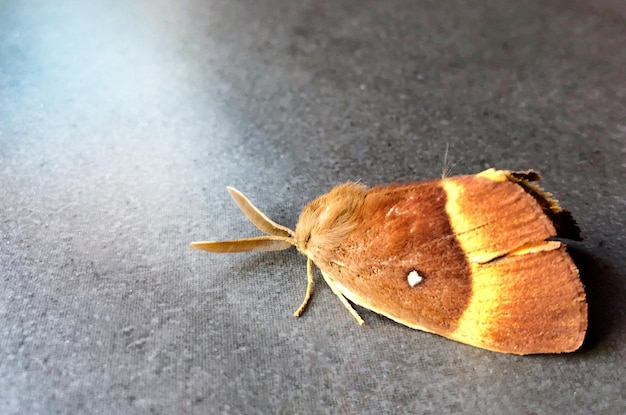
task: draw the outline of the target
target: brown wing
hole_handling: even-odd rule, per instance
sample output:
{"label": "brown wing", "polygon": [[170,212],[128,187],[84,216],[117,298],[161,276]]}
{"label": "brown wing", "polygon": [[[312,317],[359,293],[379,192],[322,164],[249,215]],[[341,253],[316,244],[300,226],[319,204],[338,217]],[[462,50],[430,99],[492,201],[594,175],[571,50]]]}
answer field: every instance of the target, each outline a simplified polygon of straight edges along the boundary
{"label": "brown wing", "polygon": [[[356,303],[409,326],[436,333],[451,332],[467,306],[471,293],[471,276],[464,252],[457,242],[445,211],[446,193],[436,181],[416,184],[373,188],[366,193],[362,207],[357,213],[359,226],[346,237],[339,246],[323,254],[323,258],[314,258],[314,262],[324,273],[335,281],[347,297]],[[407,281],[407,275],[415,270],[424,280],[412,289]]]}
{"label": "brown wing", "polygon": [[[406,185],[374,188],[367,192],[362,207],[357,213],[360,226],[346,237],[339,246],[313,259],[324,274],[335,282],[345,296],[356,303],[408,326],[440,334],[456,340],[492,350],[522,354],[570,351],[580,347],[586,328],[586,302],[576,268],[559,242],[544,243],[557,232],[536,197],[504,172],[491,171],[491,175],[462,176],[443,180]],[[423,279],[412,288],[406,277],[414,270]]]}

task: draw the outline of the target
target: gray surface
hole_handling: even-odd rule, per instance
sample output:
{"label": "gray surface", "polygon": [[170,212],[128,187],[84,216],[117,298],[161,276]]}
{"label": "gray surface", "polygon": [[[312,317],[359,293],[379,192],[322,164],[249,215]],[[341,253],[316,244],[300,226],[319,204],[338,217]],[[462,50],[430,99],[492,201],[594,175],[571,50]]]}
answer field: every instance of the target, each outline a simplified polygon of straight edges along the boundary
{"label": "gray surface", "polygon": [[[626,362],[626,248],[624,232],[626,147],[625,16],[620,2],[489,2],[229,1],[0,2],[0,413],[161,413],[590,413],[625,413]],[[250,236],[258,234],[232,203],[223,187],[234,184],[277,221],[293,227],[302,204],[339,182],[354,178],[370,184],[438,177],[447,142],[456,174],[476,172],[486,167],[540,170],[546,185],[576,216],[588,239],[574,246],[591,304],[591,337],[584,350],[570,355],[518,357],[484,351],[406,328],[361,309],[368,325],[360,328],[320,279],[307,313],[299,320],[290,316],[305,294],[305,260],[294,251],[215,257],[188,248],[190,240]]]}

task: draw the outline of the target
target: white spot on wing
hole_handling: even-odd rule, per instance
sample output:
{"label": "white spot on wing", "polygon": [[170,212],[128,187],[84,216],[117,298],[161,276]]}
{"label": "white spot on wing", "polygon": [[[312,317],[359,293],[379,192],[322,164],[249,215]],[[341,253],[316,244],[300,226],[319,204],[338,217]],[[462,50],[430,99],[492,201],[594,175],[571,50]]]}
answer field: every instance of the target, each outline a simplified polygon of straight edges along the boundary
{"label": "white spot on wing", "polygon": [[423,279],[417,272],[415,269],[408,274],[407,279],[408,282],[411,287],[414,287],[422,281]]}

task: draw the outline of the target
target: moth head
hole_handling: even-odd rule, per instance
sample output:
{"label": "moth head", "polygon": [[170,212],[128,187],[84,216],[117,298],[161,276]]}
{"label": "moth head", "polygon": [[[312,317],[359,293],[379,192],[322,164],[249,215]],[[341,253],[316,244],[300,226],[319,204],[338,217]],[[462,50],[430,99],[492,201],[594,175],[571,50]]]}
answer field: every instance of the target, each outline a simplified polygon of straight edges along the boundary
{"label": "moth head", "polygon": [[298,250],[308,256],[315,251],[321,249],[328,249],[335,245],[358,224],[355,220],[355,213],[362,204],[366,187],[357,183],[348,182],[344,184],[337,186],[327,193],[312,201],[305,206],[299,218],[294,234],[295,244]]}

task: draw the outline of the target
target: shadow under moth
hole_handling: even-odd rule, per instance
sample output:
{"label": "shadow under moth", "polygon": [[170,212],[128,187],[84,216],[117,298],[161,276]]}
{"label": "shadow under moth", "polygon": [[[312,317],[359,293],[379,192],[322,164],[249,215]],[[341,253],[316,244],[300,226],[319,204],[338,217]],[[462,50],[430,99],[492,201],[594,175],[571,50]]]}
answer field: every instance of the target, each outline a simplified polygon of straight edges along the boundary
{"label": "shadow under moth", "polygon": [[191,247],[217,253],[284,250],[294,245],[307,259],[308,284],[304,301],[294,314],[299,317],[309,302],[313,285],[312,263],[319,268],[325,281],[359,323],[364,323],[350,302],[383,315],[404,325],[488,350],[515,354],[558,353],[574,351],[582,345],[587,327],[587,306],[584,290],[576,267],[559,238],[581,240],[579,228],[569,212],[561,209],[557,201],[533,182],[541,179],[535,171],[518,172],[490,169],[481,173],[413,183],[387,185],[369,188],[357,183],[342,184],[307,204],[301,213],[294,231],[271,220],[259,210],[241,193],[233,188],[227,188],[235,202],[252,223],[267,235],[239,240],[191,242]]}

